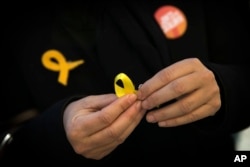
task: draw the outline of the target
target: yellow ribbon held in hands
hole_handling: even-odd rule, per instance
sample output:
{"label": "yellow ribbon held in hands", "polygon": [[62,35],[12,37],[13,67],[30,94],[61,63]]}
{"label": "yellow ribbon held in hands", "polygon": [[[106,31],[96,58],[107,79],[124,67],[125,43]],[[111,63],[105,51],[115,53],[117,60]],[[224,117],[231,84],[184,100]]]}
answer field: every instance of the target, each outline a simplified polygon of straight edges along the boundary
{"label": "yellow ribbon held in hands", "polygon": [[[115,78],[114,82],[115,92],[118,98],[119,97],[120,97],[126,94],[135,93],[136,91],[135,87],[133,83],[129,77],[124,73],[119,73]],[[119,85],[119,81],[121,84],[123,85]]]}

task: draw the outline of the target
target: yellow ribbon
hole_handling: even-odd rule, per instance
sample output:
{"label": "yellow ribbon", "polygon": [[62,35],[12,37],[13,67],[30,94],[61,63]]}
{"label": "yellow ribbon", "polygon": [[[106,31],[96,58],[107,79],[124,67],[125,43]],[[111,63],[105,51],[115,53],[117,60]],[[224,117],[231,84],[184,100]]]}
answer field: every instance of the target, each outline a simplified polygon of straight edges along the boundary
{"label": "yellow ribbon", "polygon": [[84,62],[83,60],[79,60],[72,62],[67,62],[63,54],[56,50],[47,50],[42,56],[42,64],[48,69],[54,71],[59,71],[58,82],[64,85],[67,85],[67,83],[69,72],[71,69],[75,68]]}
{"label": "yellow ribbon", "polygon": [[[133,93],[137,92],[136,91],[132,81],[130,79],[127,75],[123,73],[119,73],[115,78],[114,82],[115,92],[118,97],[120,97],[126,94]],[[118,85],[118,81],[121,81],[123,85],[123,87],[122,87]]]}

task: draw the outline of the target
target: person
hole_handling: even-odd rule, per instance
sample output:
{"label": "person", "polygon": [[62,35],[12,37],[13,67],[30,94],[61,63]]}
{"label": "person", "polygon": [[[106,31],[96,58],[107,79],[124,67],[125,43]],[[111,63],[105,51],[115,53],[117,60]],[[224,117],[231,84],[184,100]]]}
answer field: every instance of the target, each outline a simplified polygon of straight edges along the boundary
{"label": "person", "polygon": [[52,4],[39,3],[20,9],[13,9],[14,16],[3,19],[4,24],[2,51],[6,51],[2,58],[5,65],[2,70],[2,97],[1,123],[2,143],[1,164],[9,164],[15,163],[28,165],[41,164],[45,165],[53,163],[58,165],[75,166],[131,165],[137,163],[163,164],[167,166],[173,164],[204,164],[233,163],[235,156],[235,145],[232,135],[250,125],[250,113],[248,109],[249,81],[249,46],[250,40],[249,5],[247,0],[209,1],[160,0],[154,1],[125,1],[121,1],[63,2]]}

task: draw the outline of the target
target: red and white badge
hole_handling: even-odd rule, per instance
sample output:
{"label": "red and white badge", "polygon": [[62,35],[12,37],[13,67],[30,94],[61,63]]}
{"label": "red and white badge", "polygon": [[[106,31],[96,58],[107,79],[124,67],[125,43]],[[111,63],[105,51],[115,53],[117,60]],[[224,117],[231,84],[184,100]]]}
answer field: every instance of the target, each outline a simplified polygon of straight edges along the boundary
{"label": "red and white badge", "polygon": [[160,26],[165,35],[168,39],[175,39],[180,37],[186,32],[187,26],[187,21],[186,17],[182,11],[178,8],[174,6],[168,5],[164,6],[162,6],[156,10],[154,16],[156,20]]}

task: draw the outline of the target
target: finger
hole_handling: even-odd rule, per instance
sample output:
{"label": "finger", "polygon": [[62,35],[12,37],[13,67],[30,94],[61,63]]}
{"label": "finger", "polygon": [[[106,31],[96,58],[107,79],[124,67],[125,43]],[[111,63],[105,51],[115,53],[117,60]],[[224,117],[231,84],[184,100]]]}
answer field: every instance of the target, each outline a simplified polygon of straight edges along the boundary
{"label": "finger", "polygon": [[[189,113],[198,108],[202,105],[206,104],[209,101],[213,100],[214,105],[217,107],[216,105],[220,105],[220,100],[221,102],[219,88],[216,84],[214,85],[212,84],[211,86],[203,87],[192,92],[181,97],[174,103],[170,104],[155,111],[149,112],[147,115],[147,120],[150,122],[156,122],[165,120],[181,116]],[[210,84],[210,82],[207,83]]]}
{"label": "finger", "polygon": [[150,95],[142,102],[142,107],[145,109],[149,110],[155,107],[172,100],[191,92],[200,87],[202,81],[200,79],[199,81],[200,75],[197,73],[192,73],[188,75],[186,75],[175,80],[174,80],[167,85],[166,85]]}
{"label": "finger", "polygon": [[203,105],[199,108],[192,112],[188,114],[184,115],[183,116],[171,119],[159,122],[158,123],[159,126],[162,127],[173,127],[186,124],[200,120],[207,117],[212,116],[219,110],[212,105],[206,104],[204,105]]}
{"label": "finger", "polygon": [[114,150],[114,149],[118,146],[113,143],[110,143],[106,145],[101,147],[100,146],[98,147],[92,148],[94,147],[88,148],[89,144],[85,146],[81,147],[84,148],[76,153],[80,154],[86,158],[98,160],[102,159],[104,157]]}
{"label": "finger", "polygon": [[124,141],[134,130],[140,122],[144,116],[146,112],[146,110],[142,110],[141,107],[141,101],[137,101],[131,108],[128,112],[125,113],[120,117],[119,118],[116,123],[118,123],[111,126],[118,127],[118,129],[124,129],[120,135],[121,139],[122,140],[118,140],[118,144],[120,141],[120,143]]}
{"label": "finger", "polygon": [[[97,147],[101,145],[112,143],[119,144],[123,143],[124,141],[139,123],[140,121],[143,117],[145,113],[145,109],[144,111],[141,111],[141,103],[142,102],[138,101],[133,105],[125,112],[120,115],[111,125],[104,129],[103,129],[97,133],[93,134],[89,139],[90,140],[96,143],[94,143]],[[100,144],[100,141],[104,141],[102,142]]]}
{"label": "finger", "polygon": [[134,103],[137,98],[138,97],[134,94],[127,94],[129,95],[125,95],[119,98],[111,104],[109,105],[97,112],[87,115],[78,116],[76,119],[79,119],[76,121],[82,122],[81,127],[82,125],[82,131],[84,136],[87,136],[92,134],[108,126],[122,113]]}
{"label": "finger", "polygon": [[140,101],[138,101],[119,117],[111,126],[89,136],[82,141],[80,141],[82,146],[81,148],[75,151],[82,155],[90,158],[95,157],[95,159],[97,159],[101,158],[106,155],[113,150],[128,137],[143,117],[145,113],[145,109],[144,111],[140,111],[141,106]]}
{"label": "finger", "polygon": [[[206,103],[207,100],[202,93],[199,93],[199,91],[196,91],[191,94],[184,97],[174,103],[171,104],[167,106],[161,108],[157,110],[154,110],[148,113],[146,117],[147,121],[150,122],[158,122],[174,118],[182,116],[187,114],[191,112],[202,105]],[[199,98],[199,100],[196,99]]]}
{"label": "finger", "polygon": [[114,94],[104,94],[102,95],[95,95],[89,96],[83,99],[81,104],[81,108],[88,109],[92,109],[99,110],[105,107],[117,99],[117,96]]}
{"label": "finger", "polygon": [[201,64],[198,59],[194,58],[189,58],[191,59],[186,59],[182,61],[180,61],[160,71],[155,75],[140,86],[139,90],[137,92],[138,99],[143,100],[153,93],[155,91],[163,87],[163,86],[180,77],[191,73],[194,72],[196,67]]}

